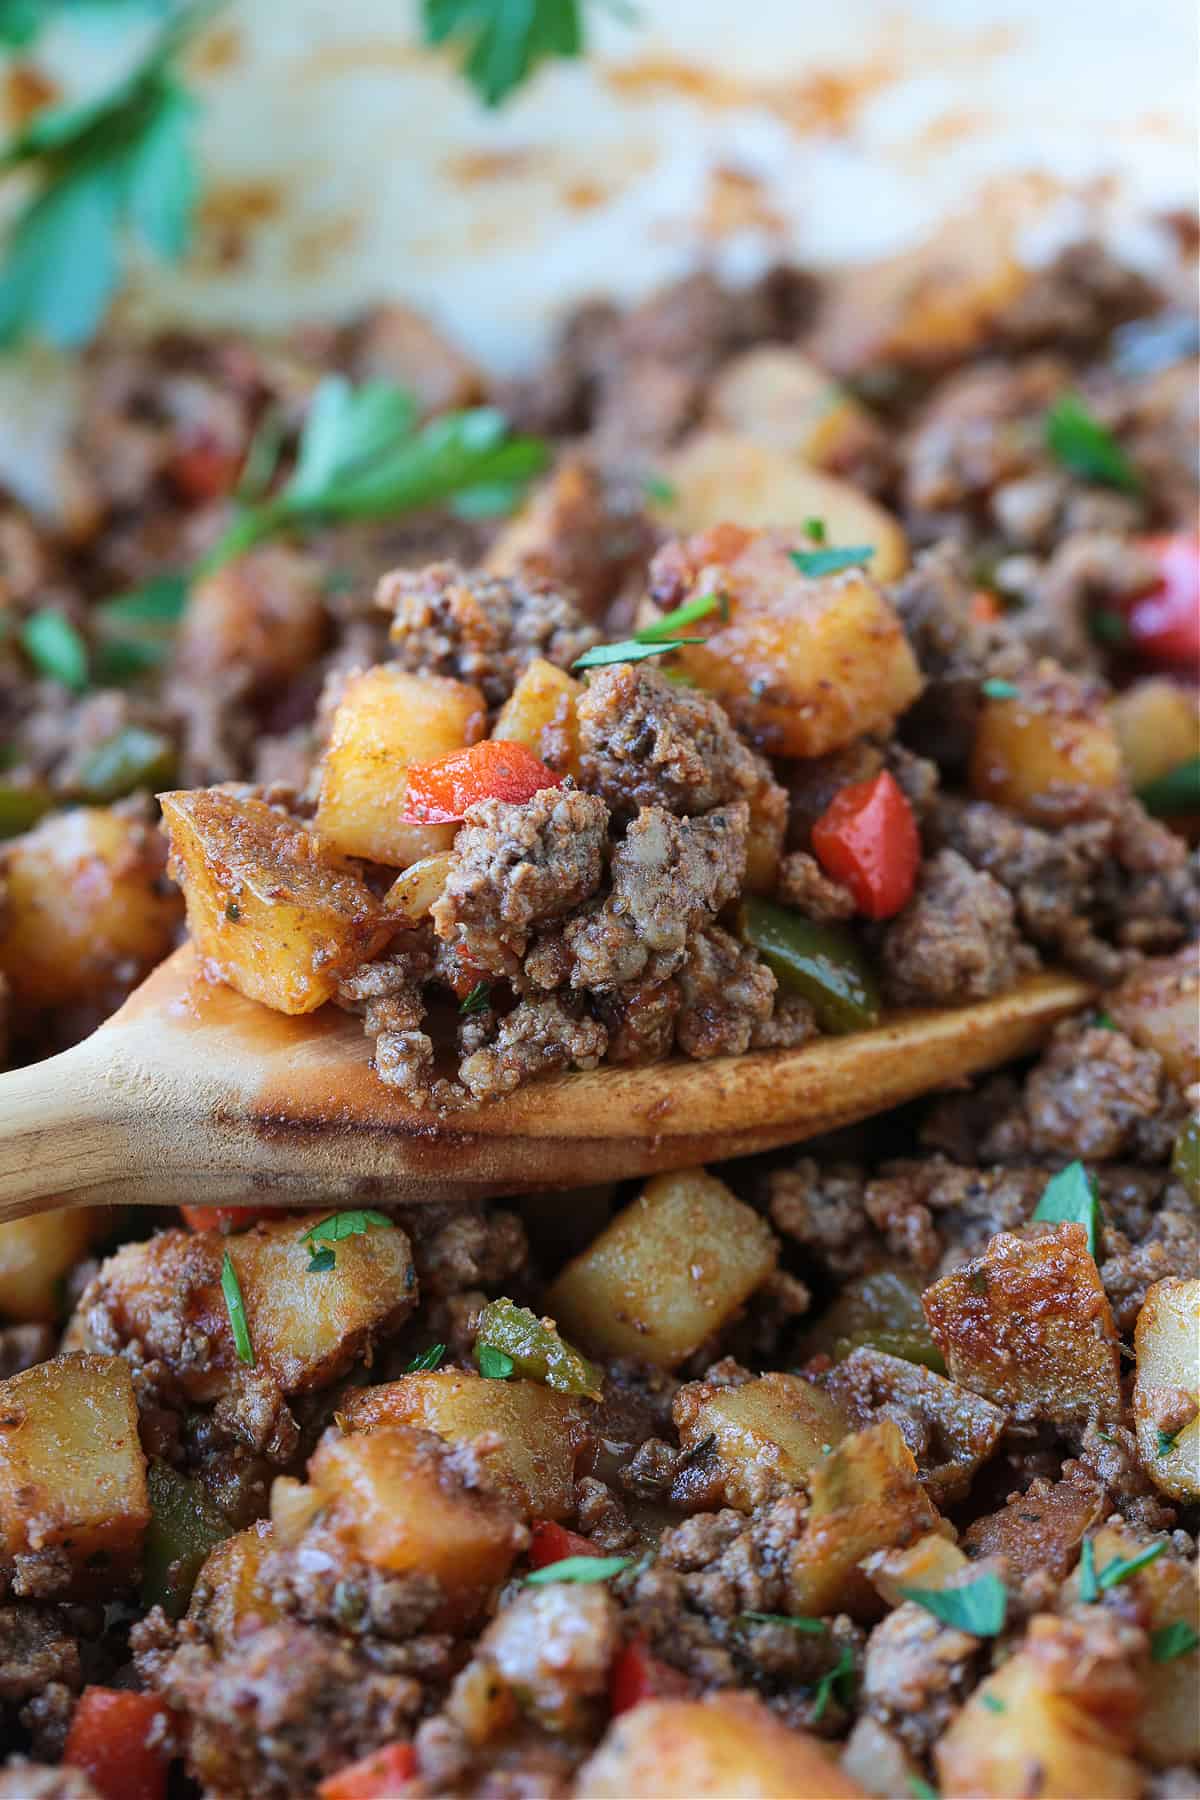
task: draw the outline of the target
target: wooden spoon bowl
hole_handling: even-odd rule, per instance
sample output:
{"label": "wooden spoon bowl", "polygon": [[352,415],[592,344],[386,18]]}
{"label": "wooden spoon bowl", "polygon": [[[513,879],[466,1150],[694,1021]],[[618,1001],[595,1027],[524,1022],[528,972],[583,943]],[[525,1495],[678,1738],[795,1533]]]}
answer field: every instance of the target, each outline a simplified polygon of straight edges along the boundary
{"label": "wooden spoon bowl", "polygon": [[188,944],[160,965],[116,1014],[87,1040],[54,1058],[0,1077],[0,1220],[71,1203],[314,1205],[451,1201],[597,1183],[740,1156],[799,1141],[943,1088],[1040,1046],[1054,1024],[1092,998],[1087,984],[1058,972],[1034,975],[1003,996],[961,1008],[896,1013],[874,1029],[843,1038],[823,1038],[799,1049],[572,1074],[535,1082],[511,1097],[441,1118],[413,1106],[375,1076],[360,1021],[331,1007],[299,1019],[277,1014],[204,977]]}

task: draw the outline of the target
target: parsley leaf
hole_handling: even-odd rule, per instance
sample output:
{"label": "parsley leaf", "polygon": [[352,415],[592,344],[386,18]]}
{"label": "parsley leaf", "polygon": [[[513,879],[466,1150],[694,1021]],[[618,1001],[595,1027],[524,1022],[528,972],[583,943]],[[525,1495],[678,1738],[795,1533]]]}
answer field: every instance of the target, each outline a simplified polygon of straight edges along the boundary
{"label": "parsley leaf", "polygon": [[414,1357],[405,1367],[404,1373],[430,1372],[437,1369],[445,1356],[446,1344],[439,1343],[431,1346]]}
{"label": "parsley leaf", "polygon": [[913,1800],[939,1800],[938,1790],[921,1776],[909,1774],[906,1778],[908,1788]]}
{"label": "parsley leaf", "polygon": [[1100,1010],[1093,1022],[1094,1028],[1110,1031],[1115,1031],[1119,1029],[1111,1013],[1106,1010]]}
{"label": "parsley leaf", "polygon": [[1142,1568],[1155,1561],[1166,1551],[1167,1545],[1162,1539],[1127,1558],[1115,1558],[1100,1571],[1097,1580],[1099,1591],[1104,1592],[1120,1584]]}
{"label": "parsley leaf", "polygon": [[789,552],[790,559],[802,575],[816,577],[839,573],[852,568],[861,568],[868,565],[875,553],[874,546],[857,546],[845,548],[829,547]]}
{"label": "parsley leaf", "polygon": [[827,528],[823,518],[814,516],[808,518],[804,521],[803,528],[804,534],[813,545],[825,545],[827,541]]}
{"label": "parsley leaf", "polygon": [[475,1354],[477,1365],[482,1376],[491,1379],[507,1380],[513,1373],[515,1365],[512,1357],[488,1344],[478,1342],[475,1347]]}
{"label": "parsley leaf", "polygon": [[1175,1447],[1176,1441],[1179,1434],[1178,1428],[1173,1434],[1167,1432],[1160,1427],[1157,1431],[1156,1450],[1156,1456],[1160,1458],[1168,1456]]}
{"label": "parsley leaf", "polygon": [[40,674],[55,680],[76,693],[87,687],[89,675],[89,660],[86,644],[75,626],[62,614],[50,609],[42,609],[27,617],[21,631],[21,644],[26,654]]}
{"label": "parsley leaf", "polygon": [[1140,488],[1139,478],[1125,451],[1110,431],[1096,419],[1079,395],[1068,392],[1059,398],[1046,414],[1044,422],[1045,443],[1051,455],[1071,473],[1088,482],[1110,486],[1129,493],[1136,493]]}
{"label": "parsley leaf", "polygon": [[641,643],[636,638],[605,645],[598,645],[587,651],[572,663],[573,670],[578,670],[624,663],[632,663],[654,656],[668,653],[684,645],[698,644],[707,641],[699,637],[689,637],[660,643]]}
{"label": "parsley leaf", "polygon": [[306,1272],[326,1272],[335,1267],[336,1257],[332,1248],[312,1249],[309,1263]]}
{"label": "parsley leaf", "polygon": [[1200,811],[1200,756],[1189,759],[1142,786],[1136,794],[1147,811],[1156,816],[1169,817]]}
{"label": "parsley leaf", "polygon": [[1094,1543],[1089,1536],[1083,1540],[1080,1550],[1079,1567],[1079,1589],[1081,1601],[1087,1604],[1093,1604],[1099,1601],[1100,1592],[1096,1577]]}
{"label": "parsley leaf", "polygon": [[982,1705],[990,1711],[999,1715],[1006,1713],[1007,1707],[1005,1701],[993,1694],[985,1693],[980,1695]]}
{"label": "parsley leaf", "polygon": [[1034,1222],[1075,1222],[1084,1226],[1087,1236],[1087,1249],[1095,1258],[1102,1219],[1094,1183],[1082,1163],[1077,1160],[1069,1164],[1049,1181],[1033,1214]]}
{"label": "parsley leaf", "polygon": [[812,1722],[817,1723],[824,1715],[832,1696],[847,1705],[852,1697],[855,1668],[853,1655],[849,1647],[843,1647],[837,1663],[819,1679],[815,1692],[815,1704],[812,1715]]}
{"label": "parsley leaf", "polygon": [[488,107],[497,107],[545,61],[555,58],[576,58],[584,54],[583,0],[422,0],[422,20],[425,39],[431,45],[450,43],[460,54],[463,73]]}
{"label": "parsley leaf", "polygon": [[678,501],[678,488],[664,477],[652,474],[645,477],[643,481],[643,488],[647,498],[661,505],[670,505]]}
{"label": "parsley leaf", "polygon": [[458,1010],[461,1016],[469,1016],[487,1011],[490,1005],[490,986],[481,980],[477,982],[461,1002]]}
{"label": "parsley leaf", "polygon": [[1007,1592],[1003,1582],[994,1573],[986,1572],[963,1586],[930,1590],[917,1587],[904,1587],[900,1590],[904,1598],[914,1601],[947,1625],[979,1637],[997,1636],[1004,1627],[1007,1604]]}
{"label": "parsley leaf", "polygon": [[990,678],[981,683],[981,692],[989,698],[998,699],[1011,699],[1017,697],[1019,691],[1015,684],[1009,681],[998,678]]}
{"label": "parsley leaf", "polygon": [[1152,1632],[1150,1643],[1151,1660],[1157,1663],[1165,1663],[1187,1654],[1200,1647],[1200,1636],[1193,1627],[1183,1621],[1175,1621]]}
{"label": "parsley leaf", "polygon": [[237,1357],[244,1364],[254,1366],[255,1358],[250,1336],[239,1279],[229,1251],[225,1250],[221,1274],[221,1285],[231,1325]]}
{"label": "parsley leaf", "polygon": [[359,1209],[340,1212],[329,1216],[306,1230],[302,1235],[302,1241],[309,1242],[320,1240],[336,1242],[355,1236],[366,1234],[372,1227],[387,1228],[393,1227],[394,1221],[382,1213],[371,1209]]}
{"label": "parsley leaf", "polygon": [[722,620],[728,620],[730,610],[728,598],[722,593],[699,595],[636,632],[633,641],[643,645],[655,645],[670,640],[675,632],[719,610]]}
{"label": "parsley leaf", "polygon": [[599,1557],[585,1554],[564,1558],[529,1573],[524,1579],[524,1585],[546,1585],[561,1581],[579,1584],[605,1581],[623,1572],[633,1564],[633,1558],[626,1556]]}
{"label": "parsley leaf", "polygon": [[738,1615],[738,1622],[744,1620],[756,1623],[768,1623],[786,1626],[800,1633],[813,1634],[824,1634],[828,1629],[826,1622],[818,1618],[799,1615],[787,1615],[752,1611],[748,1611]]}

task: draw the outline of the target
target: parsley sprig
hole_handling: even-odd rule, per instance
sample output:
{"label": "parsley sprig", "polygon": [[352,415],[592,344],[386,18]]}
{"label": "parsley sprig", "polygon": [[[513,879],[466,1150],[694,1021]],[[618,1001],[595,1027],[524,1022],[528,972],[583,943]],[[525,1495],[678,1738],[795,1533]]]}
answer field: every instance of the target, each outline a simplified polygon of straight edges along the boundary
{"label": "parsley sprig", "polygon": [[331,1215],[319,1221],[301,1234],[301,1241],[306,1244],[310,1252],[310,1261],[307,1272],[324,1272],[335,1267],[335,1253],[331,1246],[352,1237],[366,1234],[374,1229],[391,1228],[395,1222],[386,1215],[373,1209],[353,1209]]}
{"label": "parsley sprig", "polygon": [[573,671],[635,662],[667,653],[684,646],[705,643],[705,637],[675,635],[685,627],[718,611],[723,619],[728,619],[730,611],[728,597],[720,592],[696,597],[639,630],[631,639],[596,646],[583,653],[572,665]]}
{"label": "parsley sprig", "polygon": [[596,1583],[608,1580],[632,1566],[634,1559],[628,1556],[616,1556],[602,1557],[585,1554],[560,1559],[531,1572],[524,1579],[524,1586],[537,1586],[563,1582],[578,1584]]}
{"label": "parsley sprig", "polygon": [[1078,394],[1067,392],[1059,398],[1045,415],[1044,430],[1046,447],[1059,464],[1084,481],[1109,486],[1128,493],[1138,493],[1141,485],[1138,473],[1118,440],[1093,414]]}
{"label": "parsley sprig", "polygon": [[1075,1222],[1083,1225],[1087,1235],[1087,1248],[1092,1257],[1096,1256],[1102,1219],[1094,1182],[1082,1163],[1075,1159],[1048,1182],[1033,1214],[1034,1222]]}
{"label": "parsley sprig", "polygon": [[959,1630],[980,1637],[997,1636],[1004,1628],[1007,1605],[1007,1592],[1004,1584],[994,1573],[985,1572],[972,1581],[956,1587],[925,1589],[913,1586],[900,1588],[903,1597],[918,1604],[942,1622]]}
{"label": "parsley sprig", "polygon": [[[498,107],[546,61],[557,58],[575,59],[585,54],[584,0],[422,0],[422,23],[425,40],[432,45],[448,44],[459,53],[463,73],[488,107]],[[626,9],[610,2],[611,10],[620,13]]]}

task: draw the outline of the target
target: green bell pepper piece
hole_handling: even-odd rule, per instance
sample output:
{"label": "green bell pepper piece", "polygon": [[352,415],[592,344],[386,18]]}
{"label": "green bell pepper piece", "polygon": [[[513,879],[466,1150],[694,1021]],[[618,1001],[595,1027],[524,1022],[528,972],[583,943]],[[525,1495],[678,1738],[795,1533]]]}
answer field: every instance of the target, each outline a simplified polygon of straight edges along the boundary
{"label": "green bell pepper piece", "polygon": [[1193,1117],[1175,1139],[1171,1166],[1173,1175],[1184,1185],[1194,1205],[1200,1206],[1200,1117]]}
{"label": "green bell pepper piece", "polygon": [[174,746],[165,736],[131,724],[123,728],[112,737],[94,748],[84,759],[79,769],[78,788],[83,797],[94,803],[106,803],[120,798],[138,788],[153,789],[169,785],[174,778],[176,759]]}
{"label": "green bell pepper piece", "polygon": [[233,1526],[214,1508],[201,1483],[154,1459],[147,1470],[151,1515],[143,1552],[142,1604],[147,1608],[159,1603],[170,1618],[177,1619],[185,1612],[195,1579],[212,1549],[233,1533]]}
{"label": "green bell pepper piece", "polygon": [[23,785],[0,781],[0,839],[17,836],[30,829],[54,805],[53,796],[43,784]]}
{"label": "green bell pepper piece", "polygon": [[1147,811],[1156,816],[1171,817],[1200,812],[1200,755],[1186,760],[1138,789],[1137,796]]}
{"label": "green bell pepper piece", "polygon": [[512,1360],[515,1375],[542,1382],[556,1391],[599,1399],[602,1391],[603,1373],[560,1337],[556,1329],[506,1297],[488,1303],[481,1316],[476,1339],[476,1360],[481,1346],[500,1352]]}
{"label": "green bell pepper piece", "polygon": [[850,933],[835,926],[816,923],[795,912],[753,896],[745,901],[742,911],[742,937],[758,951],[785,990],[800,994],[812,1007],[821,1031],[831,1035],[842,1035],[869,1027],[879,1020],[881,1003],[876,978],[864,953]]}

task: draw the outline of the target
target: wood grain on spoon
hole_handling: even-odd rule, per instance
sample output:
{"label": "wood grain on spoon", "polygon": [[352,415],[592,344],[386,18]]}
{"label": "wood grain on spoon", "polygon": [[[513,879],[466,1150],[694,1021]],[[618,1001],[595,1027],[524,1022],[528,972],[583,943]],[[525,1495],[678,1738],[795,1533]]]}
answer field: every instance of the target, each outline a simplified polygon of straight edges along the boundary
{"label": "wood grain on spoon", "polygon": [[299,1019],[275,1013],[203,978],[190,945],[170,956],[95,1035],[59,1056],[0,1078],[0,1220],[70,1202],[308,1205],[374,1200],[392,1203],[456,1200],[600,1182],[748,1154],[807,1138],[961,1080],[1039,1046],[1054,1023],[1087,1002],[1091,990],[1075,978],[1052,972],[1031,977],[1007,995],[959,1009],[898,1013],[870,1032],[818,1040],[802,1049],[559,1076],[532,1084],[507,1099],[440,1119],[413,1107],[376,1077],[360,1022],[332,1008]]}

